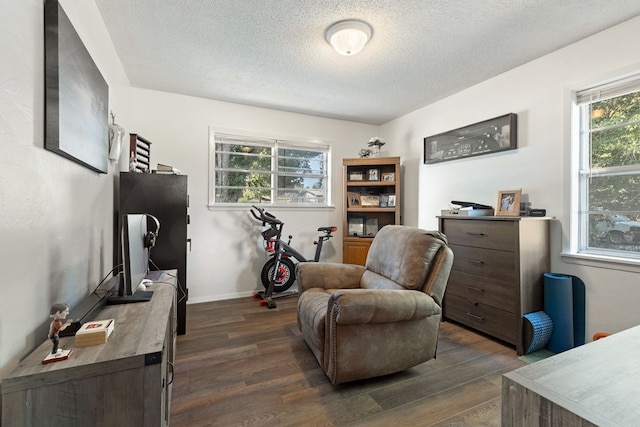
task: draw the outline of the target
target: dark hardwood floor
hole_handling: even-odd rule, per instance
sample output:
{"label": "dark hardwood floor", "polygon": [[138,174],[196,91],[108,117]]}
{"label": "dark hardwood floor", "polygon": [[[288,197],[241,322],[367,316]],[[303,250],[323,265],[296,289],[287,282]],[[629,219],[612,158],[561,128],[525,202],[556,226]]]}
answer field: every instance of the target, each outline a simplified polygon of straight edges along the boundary
{"label": "dark hardwood floor", "polygon": [[171,411],[171,426],[488,426],[500,426],[501,375],[525,364],[517,358],[515,349],[449,322],[442,322],[437,358],[400,373],[378,378],[334,386],[328,380],[301,336],[296,323],[296,296],[277,300],[278,308],[270,310],[259,306],[256,300],[246,298],[189,305],[187,311],[187,334],[178,337]]}

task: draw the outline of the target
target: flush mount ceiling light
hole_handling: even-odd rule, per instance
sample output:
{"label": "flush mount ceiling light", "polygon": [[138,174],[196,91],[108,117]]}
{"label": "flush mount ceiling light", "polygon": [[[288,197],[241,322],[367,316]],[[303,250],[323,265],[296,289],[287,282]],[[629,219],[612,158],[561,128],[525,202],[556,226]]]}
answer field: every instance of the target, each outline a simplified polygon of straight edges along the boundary
{"label": "flush mount ceiling light", "polygon": [[372,33],[371,27],[364,22],[355,20],[348,20],[335,23],[329,27],[326,33],[326,39],[334,48],[340,54],[346,56],[351,56],[360,52],[371,37]]}

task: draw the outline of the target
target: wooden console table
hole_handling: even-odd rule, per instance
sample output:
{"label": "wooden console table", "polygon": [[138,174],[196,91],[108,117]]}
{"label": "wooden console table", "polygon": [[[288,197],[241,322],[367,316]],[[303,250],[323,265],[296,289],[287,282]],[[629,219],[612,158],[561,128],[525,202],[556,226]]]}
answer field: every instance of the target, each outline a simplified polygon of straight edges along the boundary
{"label": "wooden console table", "polygon": [[502,426],[526,427],[533,426],[637,426],[640,418],[640,363],[638,357],[640,353],[640,325],[570,350],[513,371],[504,375],[502,383]]}
{"label": "wooden console table", "polygon": [[52,344],[48,339],[25,359],[2,383],[2,426],[39,426],[50,425],[70,427],[75,426],[168,426],[176,331],[176,270],[165,271],[149,290],[155,291],[150,302],[104,306],[95,316],[95,320],[115,318],[115,329],[105,344],[86,347],[74,347],[74,337],[60,338],[60,348],[74,350],[68,360],[43,365],[42,360],[51,350]]}

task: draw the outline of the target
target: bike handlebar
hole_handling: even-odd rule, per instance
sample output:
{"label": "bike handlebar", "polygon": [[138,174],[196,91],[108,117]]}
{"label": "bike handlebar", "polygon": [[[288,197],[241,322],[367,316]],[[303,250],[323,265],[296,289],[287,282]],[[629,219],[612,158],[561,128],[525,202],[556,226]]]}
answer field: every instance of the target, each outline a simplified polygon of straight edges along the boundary
{"label": "bike handlebar", "polygon": [[[282,221],[278,220],[275,216],[266,211],[262,208],[252,205],[252,207],[250,210],[251,213],[255,218],[264,223],[268,223],[276,225],[282,224]],[[260,214],[259,216],[255,213],[254,209],[258,211]]]}

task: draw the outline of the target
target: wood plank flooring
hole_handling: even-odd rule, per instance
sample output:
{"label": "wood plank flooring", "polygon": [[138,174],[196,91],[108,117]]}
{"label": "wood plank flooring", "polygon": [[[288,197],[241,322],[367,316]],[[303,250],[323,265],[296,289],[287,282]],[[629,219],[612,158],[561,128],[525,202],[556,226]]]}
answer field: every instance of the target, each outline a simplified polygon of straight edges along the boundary
{"label": "wood plank flooring", "polygon": [[501,375],[526,364],[517,358],[515,349],[449,322],[442,322],[437,358],[397,374],[335,386],[330,383],[305,343],[296,324],[296,296],[277,300],[277,308],[270,310],[259,306],[256,300],[246,298],[189,305],[187,311],[187,334],[178,337],[171,411],[171,426],[408,426],[500,426]]}

